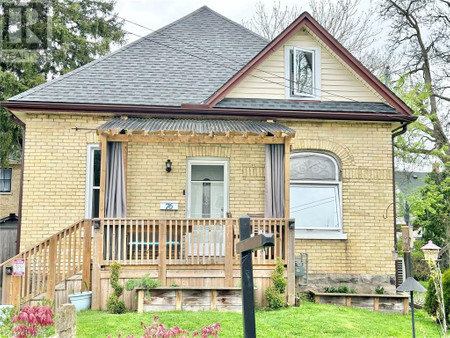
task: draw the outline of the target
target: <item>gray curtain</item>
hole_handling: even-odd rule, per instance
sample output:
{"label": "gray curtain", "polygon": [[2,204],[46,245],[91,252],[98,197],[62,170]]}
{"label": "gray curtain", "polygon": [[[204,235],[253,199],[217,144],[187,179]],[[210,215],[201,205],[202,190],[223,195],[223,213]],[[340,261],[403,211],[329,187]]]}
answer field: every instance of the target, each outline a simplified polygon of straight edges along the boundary
{"label": "gray curtain", "polygon": [[[105,208],[105,217],[110,218],[122,218],[126,217],[126,198],[125,181],[123,157],[122,144],[121,142],[108,142],[107,149],[107,168],[106,175]],[[110,227],[109,240],[110,244],[109,251],[109,258],[115,261],[118,257],[118,232],[122,231],[122,239],[125,234],[123,228],[116,225],[115,227],[116,239],[114,244],[113,241],[113,229]],[[106,252],[106,246],[103,247],[104,259],[107,259]],[[104,238],[104,243],[106,243],[107,234],[105,225]],[[112,252],[113,245],[115,248],[115,257],[113,257]]]}
{"label": "gray curtain", "polygon": [[284,217],[284,145],[272,144],[266,145],[265,168],[265,207],[264,214],[266,218],[275,218]]}
{"label": "gray curtain", "polygon": [[122,218],[126,217],[126,197],[125,184],[124,169],[122,147],[122,142],[108,142],[107,151],[107,163],[106,182],[105,205],[105,217],[110,218]]}

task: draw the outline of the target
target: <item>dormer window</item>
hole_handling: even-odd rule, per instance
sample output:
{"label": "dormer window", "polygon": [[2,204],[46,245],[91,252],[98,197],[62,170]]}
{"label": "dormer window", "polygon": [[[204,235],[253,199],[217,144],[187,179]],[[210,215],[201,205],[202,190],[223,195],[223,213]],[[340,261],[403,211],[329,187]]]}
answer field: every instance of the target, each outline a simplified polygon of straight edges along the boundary
{"label": "dormer window", "polygon": [[300,99],[320,99],[320,49],[315,47],[286,47],[286,78],[288,83],[287,88],[287,98]]}

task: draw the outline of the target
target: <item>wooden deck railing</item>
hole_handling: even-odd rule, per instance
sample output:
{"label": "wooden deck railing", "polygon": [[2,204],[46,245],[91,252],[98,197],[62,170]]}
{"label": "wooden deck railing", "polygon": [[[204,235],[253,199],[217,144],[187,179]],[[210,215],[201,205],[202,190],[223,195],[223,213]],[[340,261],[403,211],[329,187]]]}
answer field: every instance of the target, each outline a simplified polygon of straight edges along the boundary
{"label": "wooden deck railing", "polygon": [[[29,249],[24,251],[1,264],[0,266],[3,270],[3,287],[2,302],[6,304],[18,304],[26,302],[39,294],[46,293],[46,298],[53,299],[56,284],[80,271],[83,271],[83,281],[86,281],[88,288],[90,283],[91,243],[91,233],[92,221],[88,220],[82,220],[46,239],[40,243]],[[6,267],[13,265],[14,259],[21,258],[25,259],[25,273],[24,277],[13,276],[6,274]],[[83,288],[87,287],[83,284]]]}
{"label": "wooden deck railing", "polygon": [[[101,220],[100,230],[103,243],[101,265],[109,265],[113,260],[125,265],[134,265],[161,264],[161,259],[167,265],[188,265],[225,264],[226,259],[230,259],[232,263],[237,263],[239,258],[235,251],[236,244],[239,240],[239,228],[238,219],[128,219],[107,219]],[[289,219],[269,219],[259,218],[251,220],[252,234],[273,233],[275,237],[275,246],[264,251],[254,252],[254,264],[273,264],[278,256],[284,259],[287,251],[287,235]]]}

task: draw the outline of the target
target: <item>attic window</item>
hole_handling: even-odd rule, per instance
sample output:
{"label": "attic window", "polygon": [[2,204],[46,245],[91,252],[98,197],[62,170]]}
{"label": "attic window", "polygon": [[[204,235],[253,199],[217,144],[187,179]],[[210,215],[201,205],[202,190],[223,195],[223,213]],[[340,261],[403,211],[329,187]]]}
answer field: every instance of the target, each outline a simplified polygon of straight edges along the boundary
{"label": "attic window", "polygon": [[299,98],[318,99],[320,95],[320,49],[312,47],[310,48],[287,47],[286,53],[287,57],[286,64],[286,74],[289,81],[287,98]]}

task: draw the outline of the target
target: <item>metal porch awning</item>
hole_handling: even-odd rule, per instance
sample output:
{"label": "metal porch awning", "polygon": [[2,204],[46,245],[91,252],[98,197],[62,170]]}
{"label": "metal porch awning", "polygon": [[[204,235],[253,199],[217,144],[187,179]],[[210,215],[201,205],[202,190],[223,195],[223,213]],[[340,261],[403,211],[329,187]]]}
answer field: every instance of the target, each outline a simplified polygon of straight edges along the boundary
{"label": "metal porch awning", "polygon": [[277,122],[240,120],[193,119],[178,119],[144,118],[130,117],[128,118],[115,118],[105,123],[97,128],[98,132],[105,135],[141,135],[164,136],[245,136],[274,137],[294,136],[295,131]]}

